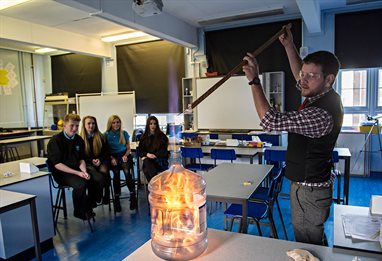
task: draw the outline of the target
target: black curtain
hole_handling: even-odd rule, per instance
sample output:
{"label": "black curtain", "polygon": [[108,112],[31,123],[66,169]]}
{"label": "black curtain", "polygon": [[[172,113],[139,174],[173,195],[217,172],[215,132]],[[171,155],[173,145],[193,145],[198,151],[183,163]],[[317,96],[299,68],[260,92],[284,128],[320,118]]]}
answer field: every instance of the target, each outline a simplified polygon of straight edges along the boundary
{"label": "black curtain", "polygon": [[382,67],[382,9],[378,9],[376,10],[339,14],[335,15],[335,52],[341,63],[341,68],[359,68]]}
{"label": "black curtain", "polygon": [[98,93],[102,91],[102,63],[101,58],[77,54],[64,54],[66,55],[53,56],[51,57],[52,79],[52,89],[53,93],[57,93],[68,92],[69,97],[73,97],[77,93]]}
{"label": "black curtain", "polygon": [[[258,25],[230,29],[206,32],[205,34],[206,40],[206,53],[209,66],[208,71],[212,72],[216,71],[225,74],[241,62],[246,53],[254,51],[263,44],[285,25],[292,22],[292,31],[297,48],[301,47],[301,38],[302,34],[301,27],[301,19],[295,20],[287,21]],[[297,109],[301,102],[301,98],[300,94],[295,87],[296,82],[292,74],[284,48],[281,43],[277,40],[257,57],[260,69],[260,73],[274,71],[285,71],[285,110],[293,110]]]}
{"label": "black curtain", "polygon": [[137,113],[177,113],[181,112],[181,89],[182,79],[185,75],[184,47],[166,41],[160,40],[156,41],[120,46],[117,47],[117,59],[118,87],[119,91],[135,91],[136,99],[136,107]]}

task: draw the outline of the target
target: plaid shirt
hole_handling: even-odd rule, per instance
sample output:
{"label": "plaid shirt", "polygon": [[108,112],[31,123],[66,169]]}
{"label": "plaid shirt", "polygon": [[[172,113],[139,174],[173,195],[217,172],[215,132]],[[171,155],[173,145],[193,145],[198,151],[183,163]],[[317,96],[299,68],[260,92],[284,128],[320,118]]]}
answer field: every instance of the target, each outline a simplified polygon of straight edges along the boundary
{"label": "plaid shirt", "polygon": [[[303,135],[312,138],[319,138],[330,133],[333,127],[333,119],[331,115],[325,110],[314,106],[314,102],[322,97],[327,93],[334,90],[332,88],[324,92],[313,97],[305,98],[309,100],[309,106],[299,111],[279,112],[275,109],[271,108],[267,111],[262,119],[260,124],[264,130],[273,131],[286,131]],[[300,89],[299,83],[296,88]]]}

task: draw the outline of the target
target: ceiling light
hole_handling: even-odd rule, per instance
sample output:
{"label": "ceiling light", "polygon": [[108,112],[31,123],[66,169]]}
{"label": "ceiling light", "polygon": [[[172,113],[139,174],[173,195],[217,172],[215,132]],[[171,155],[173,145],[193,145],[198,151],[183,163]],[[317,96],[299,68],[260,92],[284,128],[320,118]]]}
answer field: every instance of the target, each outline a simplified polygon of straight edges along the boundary
{"label": "ceiling light", "polygon": [[0,0],[0,10],[2,10],[16,5],[26,2],[31,0]]}
{"label": "ceiling light", "polygon": [[100,39],[105,42],[113,42],[123,40],[140,37],[145,36],[149,36],[149,35],[143,32],[137,31],[136,32],[126,33],[115,35],[103,37]]}
{"label": "ceiling light", "polygon": [[49,48],[38,48],[40,49],[36,49],[35,52],[38,53],[43,54],[51,52],[57,51],[57,49]]}

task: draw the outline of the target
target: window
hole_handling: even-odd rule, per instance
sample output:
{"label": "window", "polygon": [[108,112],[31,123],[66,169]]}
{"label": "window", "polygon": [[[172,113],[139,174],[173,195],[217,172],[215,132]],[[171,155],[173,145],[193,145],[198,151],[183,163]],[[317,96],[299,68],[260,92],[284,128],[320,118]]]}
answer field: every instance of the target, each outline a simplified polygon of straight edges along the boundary
{"label": "window", "polygon": [[345,114],[344,116],[343,127],[358,127],[362,122],[367,120],[367,115],[375,116],[382,113],[382,68],[369,68],[367,69],[354,69],[340,70],[338,78],[338,89],[341,96]]}
{"label": "window", "polygon": [[[167,123],[172,123],[176,125],[183,125],[183,115],[181,114],[150,114],[158,118],[159,124],[162,131],[166,133]],[[146,125],[146,121],[149,115],[147,114],[137,114],[135,118],[135,128],[140,128],[144,130]]]}

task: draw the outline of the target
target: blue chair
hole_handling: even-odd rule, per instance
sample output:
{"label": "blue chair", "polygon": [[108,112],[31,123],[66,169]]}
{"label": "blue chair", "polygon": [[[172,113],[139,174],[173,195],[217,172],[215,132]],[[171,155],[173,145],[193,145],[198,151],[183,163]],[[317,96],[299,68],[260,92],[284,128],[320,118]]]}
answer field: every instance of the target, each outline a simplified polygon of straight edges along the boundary
{"label": "blue chair", "polygon": [[234,149],[211,149],[211,159],[215,160],[214,161],[214,165],[216,166],[217,165],[216,162],[218,160],[230,160],[232,164],[234,159],[235,160],[237,159],[236,154]]}
{"label": "blue chair", "polygon": [[[55,202],[52,206],[54,222],[54,227],[56,231],[57,229],[57,223],[60,210],[62,209],[64,213],[63,212],[65,221],[67,218],[67,209],[66,202],[65,189],[70,189],[71,187],[69,186],[57,184],[54,180],[51,173],[49,176],[50,183],[53,188],[57,190],[57,193]],[[49,160],[46,161],[46,166],[49,172],[52,173],[53,168],[54,168]],[[91,223],[90,219],[88,219],[87,222],[91,232],[94,232],[94,229]],[[95,222],[95,218],[93,216],[93,222]]]}
{"label": "blue chair", "polygon": [[[201,158],[203,158],[203,153],[201,148],[199,147],[181,147],[181,154],[183,159],[187,158],[191,159],[191,163],[187,164],[185,164],[185,168],[194,171],[207,171],[215,166],[213,164],[209,164],[201,163]],[[198,161],[197,163],[193,163],[197,160]]]}
{"label": "blue chair", "polygon": [[232,134],[232,139],[242,140],[247,141],[252,141],[252,136],[245,134]]}
{"label": "blue chair", "polygon": [[[266,149],[264,152],[264,159],[266,164],[270,164],[275,166],[272,170],[272,174],[273,176],[278,175],[280,169],[285,168],[285,161],[286,151],[284,150],[270,150]],[[282,175],[281,180],[276,189],[277,196],[275,200],[277,208],[279,214],[282,227],[286,240],[288,240],[288,238],[280,206],[278,199],[278,195],[279,195],[282,189],[283,179],[284,175]],[[268,197],[268,187],[259,187],[251,196],[251,198],[254,198],[262,200],[269,200]]]}
{"label": "blue chair", "polygon": [[218,139],[219,137],[219,135],[217,134],[209,134],[209,138],[212,139]]}
{"label": "blue chair", "polygon": [[332,157],[331,162],[333,163],[333,167],[332,169],[333,173],[336,177],[337,181],[337,198],[334,198],[333,201],[334,201],[338,204],[340,204],[342,200],[341,197],[341,174],[340,170],[336,169],[334,164],[339,162],[339,156],[338,151],[333,151],[332,153]]}
{"label": "blue chair", "polygon": [[[260,225],[270,225],[271,236],[278,239],[278,236],[273,217],[273,207],[278,195],[277,193],[277,189],[282,180],[285,171],[285,167],[281,168],[276,176],[272,178],[270,185],[267,191],[267,198],[265,199],[250,198],[247,203],[248,215],[248,219],[249,223],[255,223],[257,227],[260,236],[262,236]],[[239,231],[241,231],[242,222],[242,206],[239,204],[231,204],[228,209],[224,213],[227,218],[231,219],[230,226],[229,230],[232,231],[233,222],[237,219],[240,220]],[[263,220],[268,218],[269,222],[263,222]]]}

